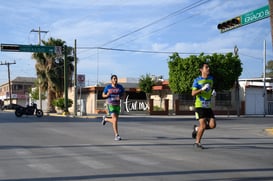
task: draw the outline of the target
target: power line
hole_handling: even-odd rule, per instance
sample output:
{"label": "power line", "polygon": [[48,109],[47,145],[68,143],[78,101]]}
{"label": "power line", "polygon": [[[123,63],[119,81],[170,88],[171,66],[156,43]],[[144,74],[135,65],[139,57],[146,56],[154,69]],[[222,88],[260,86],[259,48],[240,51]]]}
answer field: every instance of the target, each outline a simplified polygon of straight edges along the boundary
{"label": "power line", "polygon": [[142,53],[159,54],[170,54],[174,53],[185,54],[196,54],[194,55],[203,53],[206,54],[214,54],[212,53],[208,53],[200,52],[202,53],[194,52],[196,53],[190,52],[185,52],[169,51],[157,51],[145,50],[141,50],[125,49],[116,48],[100,47],[78,47],[78,49],[87,49],[91,50],[92,49],[103,50],[116,51],[127,52]]}
{"label": "power line", "polygon": [[[201,14],[201,12],[197,12],[199,13],[194,14],[179,20],[179,21],[174,22],[166,25],[162,27],[159,27],[159,28],[149,32],[145,35],[144,35],[141,37],[140,38],[138,37],[135,38],[127,41],[123,43],[121,43],[115,46],[119,46],[125,44],[126,44],[139,39],[142,38],[146,37],[150,35],[161,31],[165,29],[170,28],[170,27],[175,25],[185,20],[187,20]],[[215,8],[219,6],[218,4],[214,6],[209,9],[210,10]],[[222,6],[224,4],[228,1],[223,1],[225,2],[221,3]]]}
{"label": "power line", "polygon": [[200,0],[200,1],[193,3],[185,7],[178,10],[167,15],[152,22],[139,28],[135,30],[120,36],[101,45],[102,46],[104,46],[112,43],[117,41],[130,35],[140,31],[153,25],[166,19],[170,17],[175,16],[179,14],[181,14],[187,11],[197,7],[208,2],[209,0]]}
{"label": "power line", "polygon": [[[125,34],[119,37],[105,43],[100,47],[88,47],[86,48],[82,47],[82,49],[106,49],[110,50],[110,48],[104,48],[102,47],[106,45],[112,43],[128,36],[135,33],[140,31],[159,22],[164,20],[172,16],[175,16],[183,13],[187,11],[202,5],[209,2],[211,0],[200,0],[200,1],[193,3],[189,5],[174,12],[170,13],[170,14],[152,22],[136,30]],[[174,52],[162,52],[150,51],[132,50],[114,49],[111,50],[122,51],[140,52],[145,53],[162,53],[169,54]],[[174,25],[175,24],[179,23],[177,22],[175,22],[156,30],[149,33],[149,35],[157,32]],[[186,53],[180,52],[180,54],[199,54],[197,53]],[[191,18],[196,15],[192,15],[184,19],[185,20]],[[127,43],[135,40],[139,38],[137,38],[128,41],[124,43]],[[122,43],[118,45],[118,46],[122,44]],[[79,46],[78,49],[80,49]],[[208,54],[210,54],[209,52]]]}

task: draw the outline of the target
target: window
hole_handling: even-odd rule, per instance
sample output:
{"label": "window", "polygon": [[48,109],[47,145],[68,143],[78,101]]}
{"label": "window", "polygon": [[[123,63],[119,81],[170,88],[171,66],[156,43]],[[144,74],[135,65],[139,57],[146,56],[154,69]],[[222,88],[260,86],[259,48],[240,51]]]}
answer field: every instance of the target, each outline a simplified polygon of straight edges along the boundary
{"label": "window", "polygon": [[179,94],[179,104],[181,105],[192,106],[194,103],[195,97],[192,96],[191,93],[185,93],[183,94]]}
{"label": "window", "polygon": [[231,106],[231,91],[224,91],[220,92],[217,92],[216,99],[216,106]]}
{"label": "window", "polygon": [[13,85],[12,84],[12,89],[15,90],[22,90],[23,89],[23,85],[17,84]]}

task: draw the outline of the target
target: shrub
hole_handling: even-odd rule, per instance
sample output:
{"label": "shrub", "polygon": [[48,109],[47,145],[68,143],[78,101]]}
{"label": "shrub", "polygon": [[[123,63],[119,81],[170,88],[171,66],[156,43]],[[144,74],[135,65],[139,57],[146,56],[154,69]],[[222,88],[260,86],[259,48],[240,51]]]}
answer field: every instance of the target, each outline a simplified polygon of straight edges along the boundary
{"label": "shrub", "polygon": [[[53,100],[52,104],[58,108],[64,111],[65,107],[65,102],[64,98],[61,98]],[[71,99],[68,99],[68,108],[72,106],[73,102]]]}

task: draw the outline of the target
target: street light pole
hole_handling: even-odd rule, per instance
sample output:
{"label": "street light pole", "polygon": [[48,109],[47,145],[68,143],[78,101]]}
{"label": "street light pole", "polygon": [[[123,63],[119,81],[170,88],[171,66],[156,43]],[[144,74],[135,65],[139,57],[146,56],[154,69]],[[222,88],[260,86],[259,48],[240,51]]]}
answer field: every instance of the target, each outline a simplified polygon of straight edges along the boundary
{"label": "street light pole", "polygon": [[[240,89],[239,89],[240,87],[238,77],[235,83],[235,97],[237,104],[236,102],[236,107],[237,117],[240,117]],[[234,51],[234,55],[237,56],[238,56],[238,52],[239,50],[237,46],[235,44]]]}
{"label": "street light pole", "polygon": [[75,38],[74,47],[74,104],[73,102],[74,108],[74,116],[77,116],[77,96],[78,92],[77,85],[77,52],[76,50],[77,42]]}
{"label": "street light pole", "polygon": [[267,97],[266,82],[266,40],[264,40],[264,48],[263,63],[263,80],[264,86],[263,84],[264,88],[264,92],[263,94],[264,100],[264,118],[267,113],[266,109],[267,107]]}

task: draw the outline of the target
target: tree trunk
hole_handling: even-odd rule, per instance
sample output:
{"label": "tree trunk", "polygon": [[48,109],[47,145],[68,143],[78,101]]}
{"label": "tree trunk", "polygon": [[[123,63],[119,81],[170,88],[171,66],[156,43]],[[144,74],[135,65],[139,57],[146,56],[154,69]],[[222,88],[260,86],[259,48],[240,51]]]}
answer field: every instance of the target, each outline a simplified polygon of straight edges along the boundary
{"label": "tree trunk", "polygon": [[149,111],[150,109],[150,99],[151,93],[146,93],[147,102],[148,108]]}
{"label": "tree trunk", "polygon": [[47,104],[47,112],[52,113],[56,113],[56,109],[55,108],[52,104],[52,102],[55,98],[55,93],[50,89],[52,88],[48,87],[48,91],[47,100],[48,101]]}

